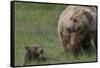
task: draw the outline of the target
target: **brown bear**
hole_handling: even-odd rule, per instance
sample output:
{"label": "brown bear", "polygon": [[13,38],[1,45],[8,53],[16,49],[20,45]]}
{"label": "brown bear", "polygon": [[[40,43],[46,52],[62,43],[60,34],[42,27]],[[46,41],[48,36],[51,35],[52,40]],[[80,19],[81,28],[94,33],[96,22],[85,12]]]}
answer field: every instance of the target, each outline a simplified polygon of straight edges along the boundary
{"label": "brown bear", "polygon": [[32,60],[35,59],[33,60],[38,60],[40,62],[41,61],[45,61],[46,59],[46,58],[43,54],[43,49],[40,45],[36,44],[33,44],[32,47],[30,47],[26,46],[25,48],[26,52],[25,53],[24,64],[25,66],[27,62]]}
{"label": "brown bear", "polygon": [[96,15],[97,10],[95,5],[94,7],[92,6],[87,6],[89,7],[85,6],[68,6],[62,13],[59,19],[58,24],[58,34],[61,45],[62,46],[63,46],[65,52],[73,52],[71,53],[76,54],[80,52],[81,52],[82,48],[95,47],[96,45],[96,35],[97,31],[96,24],[97,26],[96,17],[97,13]]}

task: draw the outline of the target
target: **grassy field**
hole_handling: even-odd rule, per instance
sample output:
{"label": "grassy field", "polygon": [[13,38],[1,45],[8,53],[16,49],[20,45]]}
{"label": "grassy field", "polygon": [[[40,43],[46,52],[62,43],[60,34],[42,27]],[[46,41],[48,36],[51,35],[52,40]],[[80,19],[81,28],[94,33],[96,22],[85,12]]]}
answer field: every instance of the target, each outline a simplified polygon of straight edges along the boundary
{"label": "grassy field", "polygon": [[60,46],[57,34],[57,25],[59,18],[59,17],[61,13],[67,6],[68,5],[62,5],[48,4],[44,4],[30,3],[26,3],[16,2],[15,5],[15,11],[14,9],[15,13],[15,66],[23,66],[24,61],[25,47],[26,46],[30,46],[35,43],[38,44],[40,44],[44,49],[44,53],[47,57],[51,58],[46,61],[42,62],[38,62],[34,60],[31,61],[27,63],[27,65],[31,65],[46,64],[63,63],[79,62],[94,61],[96,60],[96,57],[95,52],[89,56],[85,53],[77,58],[76,59],[73,55],[69,54],[65,54],[62,47]]}

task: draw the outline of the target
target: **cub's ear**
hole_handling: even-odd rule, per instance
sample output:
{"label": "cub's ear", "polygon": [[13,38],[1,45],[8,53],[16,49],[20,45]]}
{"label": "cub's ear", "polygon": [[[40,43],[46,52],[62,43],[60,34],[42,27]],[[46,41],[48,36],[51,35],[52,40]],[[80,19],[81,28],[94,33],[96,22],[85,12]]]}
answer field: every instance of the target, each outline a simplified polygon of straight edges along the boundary
{"label": "cub's ear", "polygon": [[90,24],[93,19],[93,17],[90,11],[86,10],[83,10],[83,14],[85,14],[89,22]]}
{"label": "cub's ear", "polygon": [[27,50],[30,48],[27,46],[24,48]]}

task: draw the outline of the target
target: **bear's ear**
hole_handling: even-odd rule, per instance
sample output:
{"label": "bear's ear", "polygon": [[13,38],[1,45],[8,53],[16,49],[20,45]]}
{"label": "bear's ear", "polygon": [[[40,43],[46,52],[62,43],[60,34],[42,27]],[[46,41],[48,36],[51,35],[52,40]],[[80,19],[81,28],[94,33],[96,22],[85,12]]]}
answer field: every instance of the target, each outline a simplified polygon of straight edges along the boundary
{"label": "bear's ear", "polygon": [[27,46],[24,48],[27,50],[30,48]]}
{"label": "bear's ear", "polygon": [[88,19],[88,20],[90,24],[93,18],[91,12],[87,10],[83,10],[83,15],[84,13],[87,19]]}

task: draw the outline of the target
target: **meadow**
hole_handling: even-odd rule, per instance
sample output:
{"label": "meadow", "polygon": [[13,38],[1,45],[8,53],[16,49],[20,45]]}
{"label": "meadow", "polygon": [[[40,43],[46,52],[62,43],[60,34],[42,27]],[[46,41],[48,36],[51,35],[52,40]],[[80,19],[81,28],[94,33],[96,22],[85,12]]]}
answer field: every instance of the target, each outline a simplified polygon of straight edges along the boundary
{"label": "meadow", "polygon": [[15,66],[23,66],[24,61],[25,47],[25,46],[29,46],[31,47],[33,43],[40,44],[44,49],[44,53],[47,57],[52,58],[42,62],[38,62],[34,60],[33,60],[27,63],[27,65],[36,65],[47,64],[64,63],[80,62],[95,61],[96,61],[96,52],[93,51],[91,55],[89,56],[85,53],[84,53],[76,58],[72,55],[70,54],[66,54],[63,49],[60,45],[57,33],[57,26],[59,18],[59,17],[61,13],[67,6],[68,5],[51,4],[35,3],[27,3],[19,2],[15,2],[14,10],[15,14],[14,13],[15,17],[15,41],[14,39],[15,43],[15,49],[14,47],[15,53],[14,55],[15,59]]}

